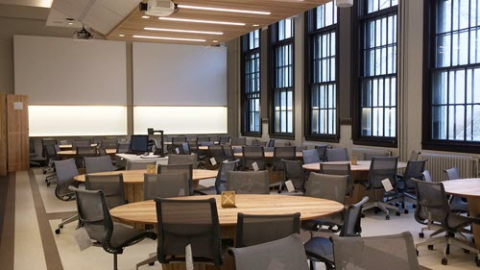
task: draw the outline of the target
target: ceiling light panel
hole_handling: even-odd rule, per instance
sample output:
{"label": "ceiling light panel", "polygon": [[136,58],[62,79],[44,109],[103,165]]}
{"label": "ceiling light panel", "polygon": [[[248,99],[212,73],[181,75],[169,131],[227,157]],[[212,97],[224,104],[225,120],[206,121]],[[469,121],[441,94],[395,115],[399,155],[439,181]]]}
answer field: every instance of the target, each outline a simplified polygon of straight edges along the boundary
{"label": "ceiling light panel", "polygon": [[236,13],[252,14],[259,15],[270,15],[271,13],[272,12],[264,11],[242,10],[243,9],[230,9],[224,8],[206,7],[198,6],[184,5],[180,4],[179,3],[178,8],[183,9],[206,10],[209,11],[225,12]]}
{"label": "ceiling light panel", "polygon": [[135,35],[133,35],[133,38],[145,39],[162,40],[181,41],[200,42],[206,42],[206,40],[204,39],[199,39],[181,38],[165,37],[153,36]]}
{"label": "ceiling light panel", "polygon": [[176,29],[157,28],[151,27],[145,27],[144,30],[149,31],[169,32],[182,33],[200,34],[215,35],[223,35],[223,32],[207,31],[188,30]]}
{"label": "ceiling light panel", "polygon": [[186,22],[199,23],[212,24],[229,25],[240,26],[244,26],[247,24],[243,23],[231,22],[213,21],[205,20],[185,19],[181,18],[163,17],[159,17],[159,20],[176,21]]}

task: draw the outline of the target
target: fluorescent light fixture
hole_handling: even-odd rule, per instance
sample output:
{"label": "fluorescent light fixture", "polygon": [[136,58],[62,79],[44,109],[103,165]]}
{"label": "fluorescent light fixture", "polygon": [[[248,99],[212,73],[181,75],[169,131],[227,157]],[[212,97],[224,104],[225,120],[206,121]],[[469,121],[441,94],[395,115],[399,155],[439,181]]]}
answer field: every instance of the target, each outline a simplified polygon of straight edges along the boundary
{"label": "fluorescent light fixture", "polygon": [[51,8],[53,1],[54,0],[38,0],[40,1],[35,1],[37,2],[36,5],[31,5],[34,6],[44,8]]}
{"label": "fluorescent light fixture", "polygon": [[257,27],[261,25],[258,24],[254,24],[251,26]]}
{"label": "fluorescent light fixture", "polygon": [[205,10],[212,11],[224,12],[239,13],[251,14],[260,15],[270,15],[271,13],[272,12],[258,11],[249,10],[231,9],[223,8],[207,7],[197,6],[185,5],[181,5],[181,4],[176,7],[186,9]]}
{"label": "fluorescent light fixture", "polygon": [[205,31],[189,30],[175,29],[157,28],[149,27],[145,27],[144,30],[151,31],[171,32],[184,33],[202,34],[213,35],[223,35],[223,32]]}
{"label": "fluorescent light fixture", "polygon": [[119,34],[119,37],[125,37],[125,35],[123,34]]}
{"label": "fluorescent light fixture", "polygon": [[147,15],[143,15],[142,18],[144,19],[148,19],[151,17]]}
{"label": "fluorescent light fixture", "polygon": [[202,42],[206,42],[206,40],[204,39],[199,39],[181,38],[165,37],[151,36],[137,35],[133,35],[133,38],[149,39],[162,40],[182,41]]}
{"label": "fluorescent light fixture", "polygon": [[184,22],[203,23],[208,24],[213,24],[230,25],[241,26],[245,26],[245,23],[228,22],[216,21],[201,20],[189,19],[178,18],[164,17],[159,17],[159,21],[160,20],[179,21]]}

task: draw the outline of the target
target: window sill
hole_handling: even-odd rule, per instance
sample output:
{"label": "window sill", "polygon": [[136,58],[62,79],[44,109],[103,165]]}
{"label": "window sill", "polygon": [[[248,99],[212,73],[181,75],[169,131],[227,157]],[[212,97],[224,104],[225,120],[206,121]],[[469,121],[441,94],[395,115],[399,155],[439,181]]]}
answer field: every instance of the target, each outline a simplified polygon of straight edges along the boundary
{"label": "window sill", "polygon": [[475,142],[469,143],[450,141],[431,141],[429,142],[422,142],[422,150],[432,150],[449,152],[466,153],[472,153],[479,154],[480,152],[480,142]]}

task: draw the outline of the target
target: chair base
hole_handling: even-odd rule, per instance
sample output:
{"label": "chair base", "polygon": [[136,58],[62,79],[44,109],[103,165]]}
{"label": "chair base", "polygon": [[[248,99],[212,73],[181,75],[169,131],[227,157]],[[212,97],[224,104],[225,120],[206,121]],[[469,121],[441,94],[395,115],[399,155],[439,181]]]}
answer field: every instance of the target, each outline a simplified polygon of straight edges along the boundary
{"label": "chair base", "polygon": [[78,214],[74,215],[64,219],[63,218],[61,223],[60,223],[55,231],[56,234],[60,234],[61,230],[62,229],[64,225],[74,222],[78,220]]}
{"label": "chair base", "polygon": [[390,217],[389,214],[389,209],[392,210],[396,211],[396,215],[400,215],[400,213],[398,207],[393,206],[381,201],[377,201],[369,203],[363,207],[362,212],[375,208],[379,208],[381,210],[386,213],[386,217],[387,221]]}
{"label": "chair base", "polygon": [[136,264],[136,270],[140,267],[147,264],[151,265],[157,261],[157,254],[156,252],[154,253],[149,254],[149,258],[146,259]]}

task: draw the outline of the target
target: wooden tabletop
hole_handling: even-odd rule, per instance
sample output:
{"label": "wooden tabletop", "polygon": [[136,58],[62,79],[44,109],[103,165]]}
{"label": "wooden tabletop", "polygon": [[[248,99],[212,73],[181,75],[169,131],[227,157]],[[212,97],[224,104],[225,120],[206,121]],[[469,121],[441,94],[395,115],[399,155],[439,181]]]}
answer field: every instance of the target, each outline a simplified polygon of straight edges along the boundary
{"label": "wooden tabletop", "polygon": [[[130,183],[134,184],[139,183],[144,183],[144,174],[147,173],[147,170],[128,170],[124,171],[116,171],[96,173],[90,175],[110,175],[123,174],[124,183]],[[214,178],[217,176],[218,171],[214,170],[193,169],[193,181],[197,181],[205,179]],[[85,182],[85,174],[74,177],[74,181]]]}
{"label": "wooden tabletop", "polygon": [[[351,165],[351,171],[369,171],[370,167],[371,161],[358,160],[356,165]],[[309,164],[304,164],[303,167],[305,170],[318,171],[320,170],[320,163],[311,163]],[[330,164],[342,164],[351,163],[348,161],[337,161],[335,162],[323,162],[321,163]],[[400,169],[406,168],[407,164],[406,162],[398,162],[397,168]]]}
{"label": "wooden tabletop", "polygon": [[[264,151],[265,158],[273,158],[274,156],[274,152],[272,151],[266,151],[265,153]],[[301,158],[303,157],[303,153],[301,152],[296,152],[296,158]],[[243,153],[241,152],[237,153],[234,153],[235,158],[236,157],[241,157],[239,158],[243,157]]]}
{"label": "wooden tabletop", "polygon": [[[59,145],[59,148],[62,149],[70,149],[74,146],[71,144],[65,144],[63,145]],[[91,144],[92,147],[97,146],[97,144]]]}
{"label": "wooden tabletop", "polygon": [[[221,208],[221,195],[205,196],[193,196],[177,198],[183,200],[202,200],[210,198],[216,198],[220,226],[226,226],[237,225],[237,213],[273,215],[288,214],[299,212],[301,215],[301,220],[313,219],[342,211],[344,208],[343,204],[329,200],[300,196],[272,195],[237,194],[236,197],[236,208]],[[154,201],[144,201],[123,205],[110,210],[111,216],[121,221],[138,223],[153,224],[157,224],[155,205]]]}
{"label": "wooden tabletop", "polygon": [[[67,156],[75,156],[76,154],[76,150],[65,150],[61,151],[58,151],[57,153],[58,155]],[[110,155],[114,154],[116,153],[116,149],[106,149],[107,154]]]}
{"label": "wooden tabletop", "polygon": [[480,197],[480,178],[469,178],[465,179],[451,180],[441,182],[444,184],[445,192],[450,194],[459,195],[463,197]]}

